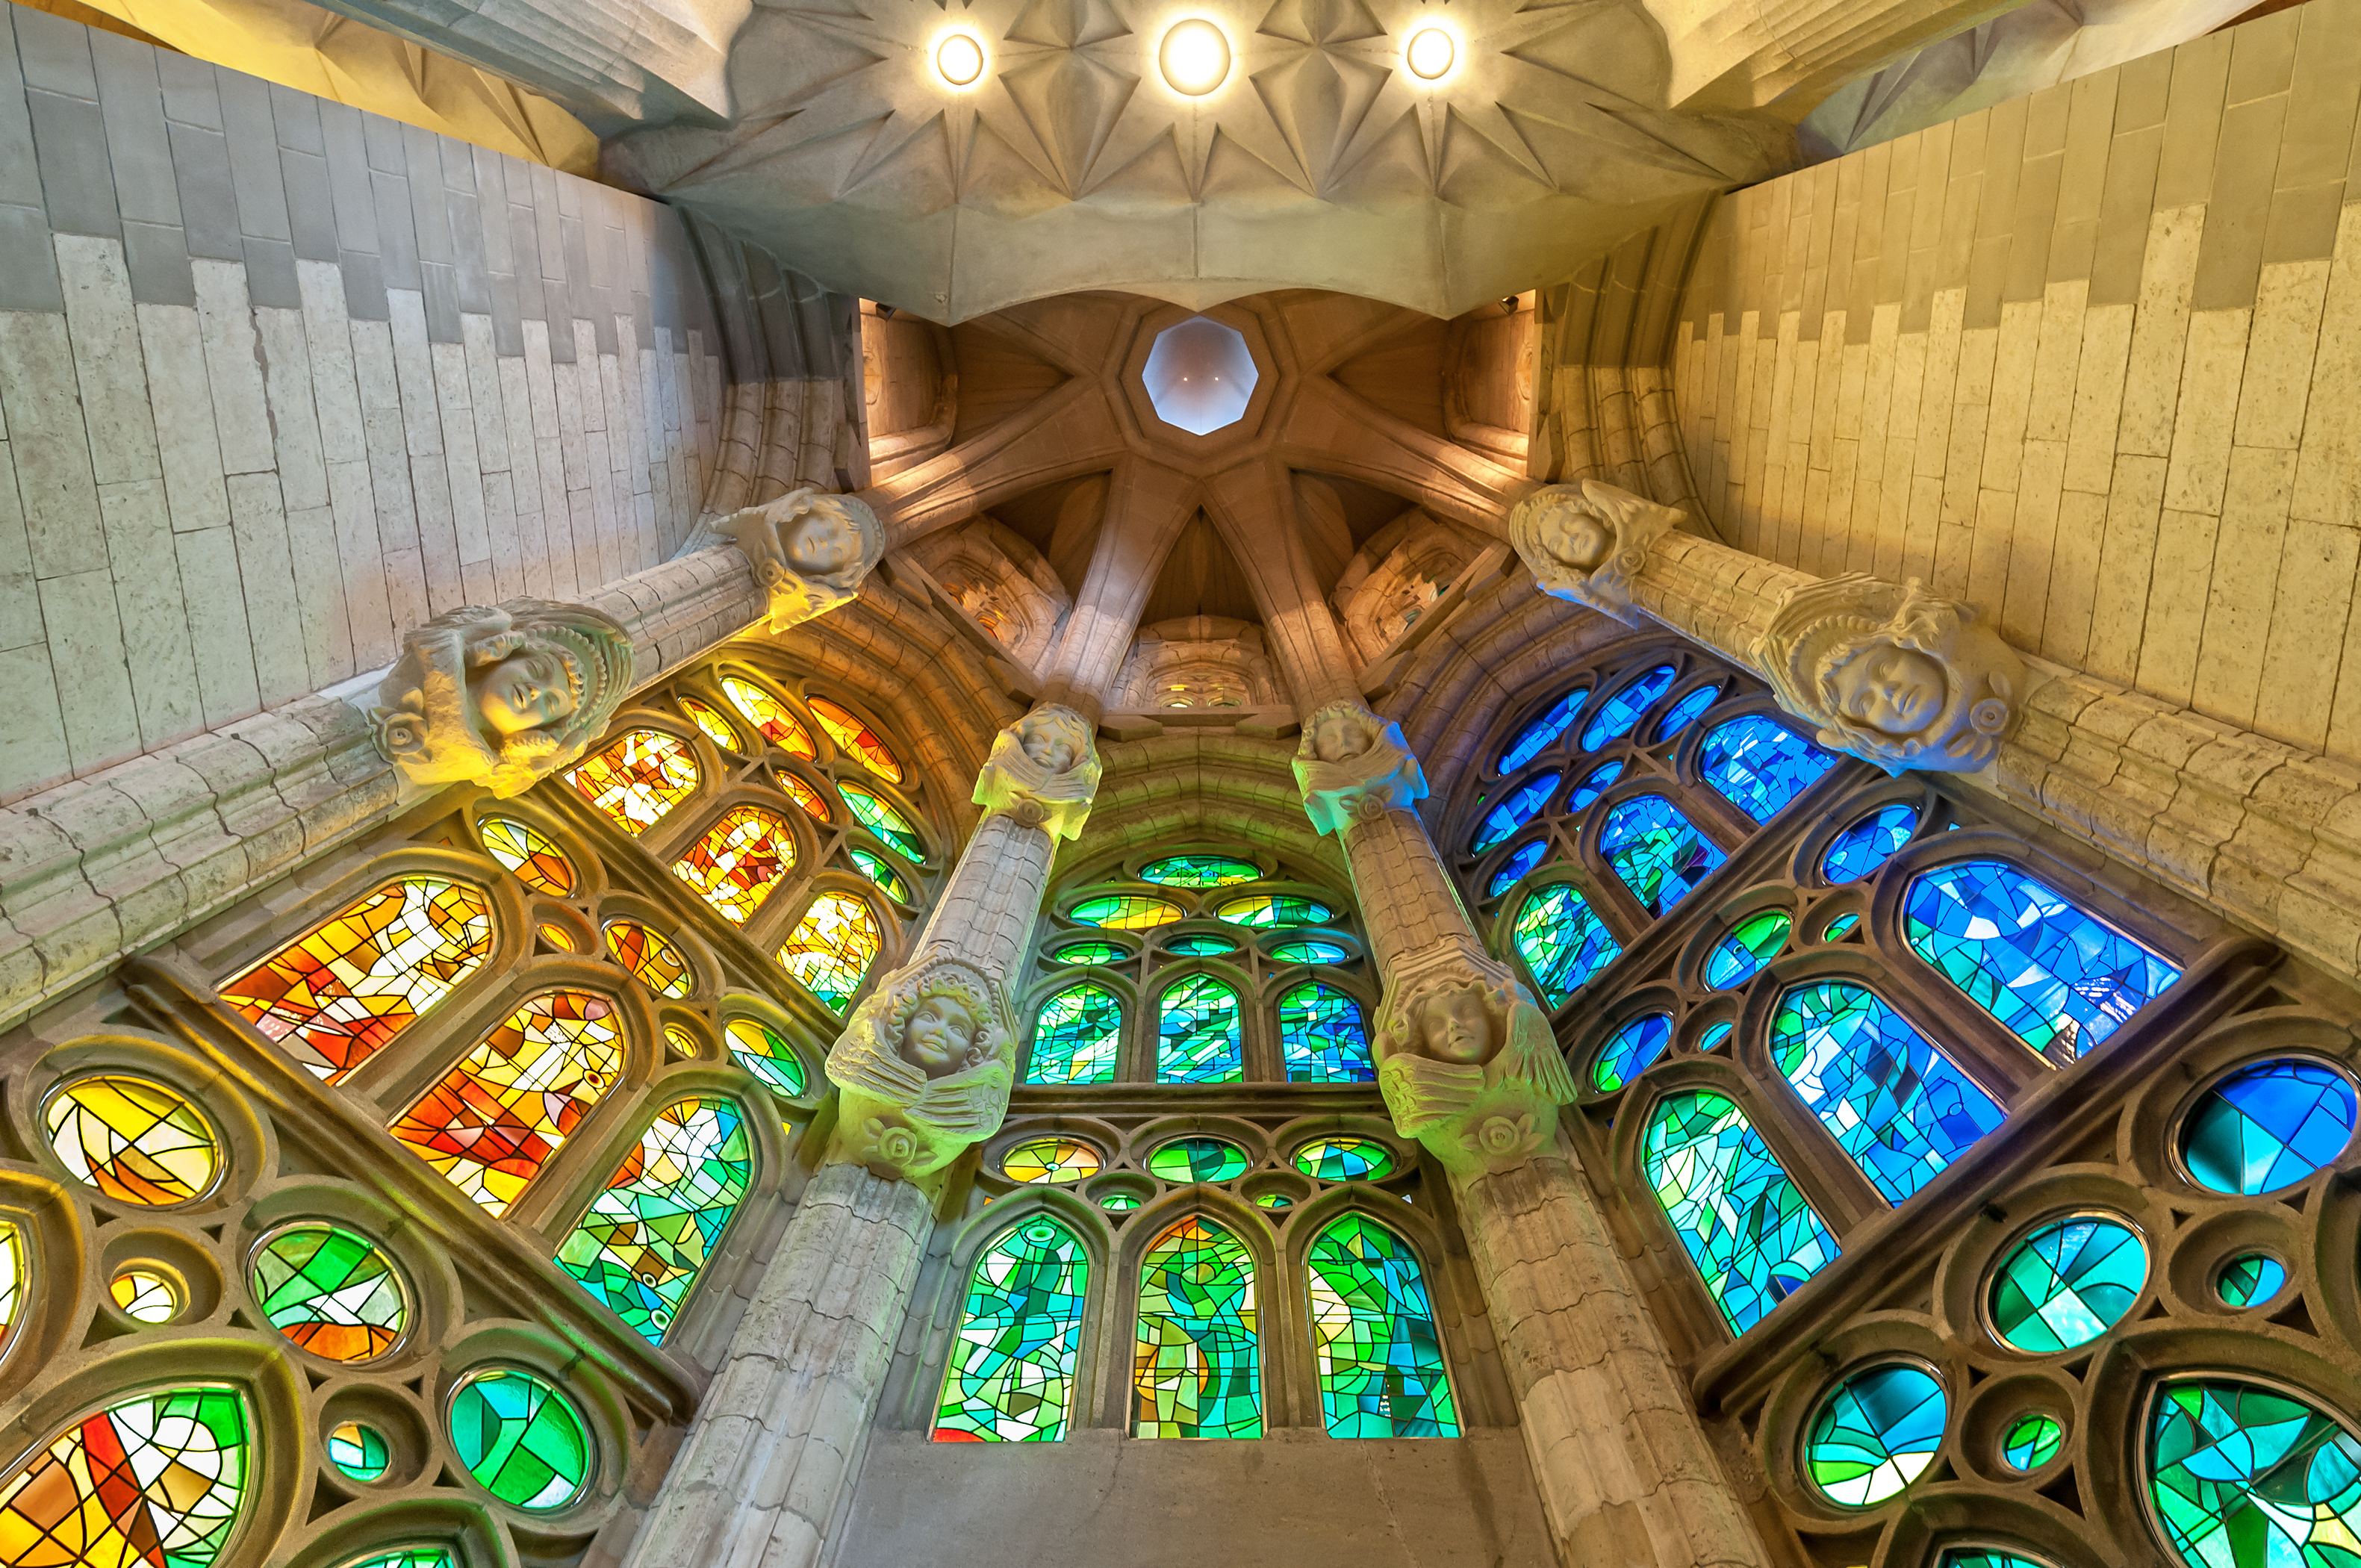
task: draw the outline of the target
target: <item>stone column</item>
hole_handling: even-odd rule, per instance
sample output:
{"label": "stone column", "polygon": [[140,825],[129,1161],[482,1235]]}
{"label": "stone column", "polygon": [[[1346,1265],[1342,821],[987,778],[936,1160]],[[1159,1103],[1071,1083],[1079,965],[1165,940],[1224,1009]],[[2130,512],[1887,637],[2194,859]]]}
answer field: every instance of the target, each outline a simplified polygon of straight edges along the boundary
{"label": "stone column", "polygon": [[1398,1131],[1417,1138],[1449,1173],[1494,1330],[1520,1404],[1521,1429],[1561,1562],[1572,1568],[1626,1563],[1656,1568],[1762,1568],[1769,1560],[1697,1421],[1686,1387],[1598,1213],[1557,1115],[1576,1093],[1541,1007],[1507,967],[1488,956],[1412,806],[1427,786],[1398,729],[1354,702],[1336,702],[1311,716],[1294,765],[1314,828],[1340,835],[1385,988],[1374,1045],[1381,1090]]}

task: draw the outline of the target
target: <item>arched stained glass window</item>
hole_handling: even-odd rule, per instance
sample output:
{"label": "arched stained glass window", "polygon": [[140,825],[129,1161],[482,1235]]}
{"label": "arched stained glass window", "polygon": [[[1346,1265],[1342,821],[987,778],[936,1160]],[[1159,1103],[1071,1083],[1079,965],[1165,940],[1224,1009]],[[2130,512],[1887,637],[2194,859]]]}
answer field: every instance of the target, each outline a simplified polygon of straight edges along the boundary
{"label": "arched stained glass window", "polygon": [[687,996],[693,988],[694,974],[686,958],[675,945],[641,922],[615,918],[606,924],[602,936],[611,958],[656,996],[675,999]]}
{"label": "arched stained glass window", "polygon": [[1254,1261],[1246,1245],[1221,1224],[1202,1215],[1184,1219],[1159,1237],[1142,1260],[1135,1329],[1134,1434],[1144,1438],[1258,1438],[1263,1434]]}
{"label": "arched stained glass window", "polygon": [[349,906],[218,987],[222,1000],[324,1082],[336,1083],[479,970],[493,948],[493,929],[488,896],[474,885],[416,872],[381,883]]}
{"label": "arched stained glass window", "polygon": [[740,805],[725,811],[672,866],[674,872],[715,909],[732,923],[743,925],[797,863],[796,844],[785,821],[774,814],[753,806]]}
{"label": "arched stained glass window", "polygon": [[1652,734],[1652,741],[1661,742],[1677,736],[1708,709],[1720,696],[1719,685],[1709,685],[1686,694],[1660,718]]}
{"label": "arched stained glass window", "polygon": [[1849,826],[1832,840],[1822,860],[1822,877],[1831,884],[1840,884],[1870,876],[1907,842],[1918,825],[1918,808],[1905,802],[1888,803]]}
{"label": "arched stained glass window", "polygon": [[2361,1536],[2361,1442],[2334,1416],[2293,1394],[2234,1378],[2214,1376],[2169,1382],[2156,1395],[2147,1426],[2147,1482],[2150,1504],[2167,1539],[2189,1568],[2345,1568],[2357,1558],[2354,1542]]}
{"label": "arched stained glass window", "polygon": [[1244,1076],[1238,995],[1231,987],[1209,975],[1191,975],[1167,988],[1160,1000],[1158,1081],[1165,1083],[1211,1083],[1241,1081]]}
{"label": "arched stained glass window", "polygon": [[1621,954],[1620,945],[1573,883],[1556,883],[1529,893],[1512,926],[1513,940],[1550,1007],[1559,1007],[1598,972]]}
{"label": "arched stained glass window", "polygon": [[1312,1332],[1326,1430],[1336,1438],[1455,1437],[1460,1432],[1433,1307],[1417,1258],[1406,1242],[1388,1228],[1356,1212],[1334,1219],[1316,1235],[1307,1257]]}
{"label": "arched stained glass window", "polygon": [[1376,1073],[1359,1004],[1346,993],[1315,981],[1290,988],[1279,1000],[1279,1019],[1288,1079],[1291,1082],[1375,1082]]}
{"label": "arched stained glass window", "polygon": [[1562,775],[1557,771],[1546,771],[1521,783],[1484,817],[1470,844],[1470,853],[1481,854],[1506,840],[1533,818],[1560,783]]}
{"label": "arched stained glass window", "polygon": [[1142,867],[1139,873],[1141,880],[1160,885],[1196,888],[1220,887],[1257,880],[1262,875],[1260,869],[1251,862],[1233,857],[1200,854],[1164,857]]}
{"label": "arched stained glass window", "polygon": [[769,743],[807,761],[817,757],[817,748],[808,732],[785,702],[756,683],[735,676],[724,676],[719,684],[732,704],[756,728]]}
{"label": "arched stained glass window", "polygon": [[620,1076],[624,1058],[620,1022],[613,1003],[588,992],[552,991],[528,1000],[391,1124],[392,1135],[494,1216],[502,1215]]}
{"label": "arched stained glass window", "polygon": [[228,1387],[196,1384],[132,1395],[77,1419],[31,1453],[0,1486],[0,1562],[27,1568],[206,1568],[224,1562],[251,1488],[255,1459],[251,1415],[244,1397]]}
{"label": "arched stained glass window", "polygon": [[1589,694],[1587,686],[1578,686],[1561,696],[1543,714],[1529,723],[1510,743],[1499,759],[1498,771],[1502,773],[1511,773],[1542,753],[1563,735],[1577,716]]}
{"label": "arched stained glass window", "polygon": [[794,1048],[773,1027],[756,1019],[741,1016],[727,1020],[724,1032],[732,1058],[775,1091],[791,1099],[802,1096],[808,1082],[805,1066]]}
{"label": "arched stained glass window", "polygon": [[1628,732],[1642,716],[1672,685],[1676,672],[1671,664],[1658,666],[1624,686],[1599,707],[1579,738],[1582,749],[1591,751]]}
{"label": "arched stained glass window", "polygon": [[827,892],[816,898],[778,951],[776,959],[788,972],[833,1011],[843,1014],[882,946],[882,934],[875,916],[864,899],[843,892]]}
{"label": "arched stained glass window", "polygon": [[1717,727],[1706,738],[1699,751],[1699,768],[1706,783],[1758,822],[1768,820],[1836,765],[1839,759],[1765,715],[1745,715]]}
{"label": "arched stained glass window", "polygon": [[752,1171],[751,1141],[743,1112],[734,1101],[720,1096],[678,1100],[657,1113],[641,1140],[557,1247],[555,1260],[592,1295],[651,1343],[661,1343],[747,1190]]}
{"label": "arched stained glass window", "polygon": [[1988,1095],[1880,997],[1864,986],[1846,981],[1822,981],[1793,986],[1783,994],[1769,1036],[1772,1058],[1797,1095],[1889,1202],[1900,1204],[2003,1121],[2005,1113]]}
{"label": "arched stained glass window", "polygon": [[211,1191],[223,1168],[221,1138],[201,1109],[176,1091],[152,1080],[126,1074],[99,1074],[73,1080],[57,1091],[49,1101],[43,1118],[52,1151],[71,1177],[118,1201],[163,1208],[189,1201]]}
{"label": "arched stained glass window", "polygon": [[1592,1069],[1592,1086],[1602,1093],[1618,1090],[1636,1080],[1663,1052],[1673,1037],[1673,1023],[1669,1014],[1654,1011],[1632,1019],[1620,1027],[1598,1050]]}
{"label": "arched stained glass window", "polygon": [[953,1342],[932,1436],[939,1442],[1060,1441],[1071,1419],[1087,1290],[1088,1257],[1081,1241],[1063,1223],[1046,1214],[1033,1214],[1013,1224],[976,1258],[957,1334]]}
{"label": "arched stained glass window", "polygon": [[2141,1006],[2172,984],[2180,972],[2154,952],[2087,915],[2042,883],[1999,861],[1971,861],[1942,866],[1912,878],[1905,898],[1905,936],[1912,949],[2035,1050],[2048,1053],[2055,1041],[2068,1057],[2079,1057],[2109,1036]]}
{"label": "arched stained glass window", "polygon": [[923,862],[928,855],[925,841],[905,815],[879,795],[860,786],[840,782],[837,788],[861,825],[915,862]]}
{"label": "arched stained glass window", "polygon": [[563,775],[577,793],[627,834],[637,836],[659,821],[698,786],[698,769],[687,743],[665,731],[637,728],[626,733]]}
{"label": "arched stained glass window", "polygon": [[1648,794],[1623,802],[1609,810],[1599,838],[1600,850],[1613,871],[1648,914],[1661,916],[1678,903],[1701,880],[1723,863],[1726,856],[1664,797]]}
{"label": "arched stained glass window", "polygon": [[1596,800],[1619,780],[1623,769],[1623,762],[1618,761],[1609,762],[1594,770],[1581,780],[1570,794],[1565,809],[1570,813],[1580,811]]}
{"label": "arched stained glass window", "polygon": [[848,709],[826,698],[809,697],[807,704],[839,751],[853,758],[888,783],[899,785],[904,782],[904,772],[890,749],[873,729]]}
{"label": "arched stained glass window", "polygon": [[1116,1077],[1124,1015],[1122,1001],[1107,988],[1086,982],[1060,992],[1042,1003],[1036,1015],[1026,1082],[1071,1085],[1114,1082]]}
{"label": "arched stained glass window", "polygon": [[1646,1129],[1642,1149],[1645,1177],[1733,1333],[1742,1333],[1839,1254],[1834,1238],[1736,1103],[1720,1094],[1701,1091],[1671,1095],[1658,1105]]}
{"label": "arched stained glass window", "polygon": [[486,817],[478,821],[478,835],[489,853],[527,886],[557,897],[569,896],[578,881],[570,861],[552,840],[534,827],[510,817]]}

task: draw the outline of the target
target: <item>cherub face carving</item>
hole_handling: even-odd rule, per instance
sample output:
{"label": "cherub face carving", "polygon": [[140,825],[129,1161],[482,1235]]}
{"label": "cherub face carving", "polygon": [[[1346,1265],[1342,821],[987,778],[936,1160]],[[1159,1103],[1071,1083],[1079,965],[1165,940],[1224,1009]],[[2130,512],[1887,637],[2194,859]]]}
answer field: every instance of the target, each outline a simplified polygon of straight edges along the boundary
{"label": "cherub face carving", "polygon": [[1019,742],[1027,758],[1051,774],[1063,773],[1074,766],[1082,755],[1088,739],[1077,733],[1076,726],[1060,716],[1034,714],[1021,721],[1018,729]]}
{"label": "cherub face carving", "polygon": [[1455,986],[1439,992],[1421,1004],[1416,1020],[1423,1054],[1435,1060],[1473,1065],[1486,1061],[1493,1047],[1493,1027],[1484,992],[1478,985]]}
{"label": "cherub face carving", "polygon": [[981,1022],[970,1003],[956,994],[935,992],[923,997],[914,1007],[904,1025],[900,1054],[931,1079],[942,1077],[963,1067],[976,1065]]}
{"label": "cherub face carving", "polygon": [[529,644],[500,661],[467,674],[470,696],[486,729],[503,738],[543,728],[572,714],[577,707],[575,685],[563,657],[551,646]]}
{"label": "cherub face carving", "polygon": [[1543,510],[1536,526],[1541,545],[1566,567],[1578,572],[1594,572],[1606,564],[1614,545],[1614,531],[1606,520],[1570,495]]}
{"label": "cherub face carving", "polygon": [[1376,732],[1363,716],[1340,706],[1325,711],[1316,717],[1313,734],[1313,751],[1322,762],[1339,762],[1365,753],[1376,738]]}
{"label": "cherub face carving", "polygon": [[856,527],[833,507],[815,506],[804,511],[788,529],[782,543],[786,561],[804,576],[832,576],[859,560],[862,545]]}
{"label": "cherub face carving", "polygon": [[1924,729],[1943,708],[1947,694],[1942,666],[1926,654],[1888,642],[1875,642],[1860,651],[1830,674],[1840,712],[1850,719],[1891,736],[1908,737]]}

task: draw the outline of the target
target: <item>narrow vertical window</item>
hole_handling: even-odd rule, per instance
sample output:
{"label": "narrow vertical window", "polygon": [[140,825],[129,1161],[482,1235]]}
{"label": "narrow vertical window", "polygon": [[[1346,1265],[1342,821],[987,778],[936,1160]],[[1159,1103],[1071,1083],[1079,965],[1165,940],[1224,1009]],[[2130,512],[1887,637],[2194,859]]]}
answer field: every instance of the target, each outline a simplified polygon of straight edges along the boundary
{"label": "narrow vertical window", "polygon": [[26,1250],[19,1227],[13,1223],[0,1221],[0,1349],[5,1349],[10,1333],[18,1321],[24,1301],[27,1273]]}
{"label": "narrow vertical window", "polygon": [[829,891],[817,897],[776,954],[778,961],[791,975],[834,1012],[843,1014],[882,946],[882,934],[875,916],[864,899],[846,893]]}
{"label": "narrow vertical window", "polygon": [[698,771],[689,746],[676,736],[657,729],[631,729],[563,775],[577,792],[624,832],[636,837],[659,821],[698,786]]}
{"label": "narrow vertical window", "polygon": [[1706,738],[1699,751],[1699,767],[1706,783],[1758,822],[1768,820],[1836,765],[1838,756],[1817,746],[1765,715],[1746,715],[1717,727]]}
{"label": "narrow vertical window", "polygon": [[1046,1214],[1035,1214],[1010,1227],[979,1255],[972,1271],[959,1328],[951,1350],[933,1432],[935,1442],[1059,1441],[1065,1435],[1071,1410],[1087,1287],[1088,1259],[1081,1242],[1063,1223]]}
{"label": "narrow vertical window", "polygon": [[1312,1329],[1325,1426],[1337,1438],[1454,1437],[1459,1429],[1431,1299],[1415,1255],[1400,1235],[1361,1214],[1349,1212],[1331,1222],[1314,1239],[1307,1258]]}
{"label": "narrow vertical window", "polygon": [[1620,953],[1620,945],[1577,889],[1570,883],[1557,883],[1535,890],[1525,898],[1512,926],[1512,938],[1549,1005],[1557,1008]]}
{"label": "narrow vertical window", "polygon": [[130,1395],[71,1421],[0,1482],[0,1563],[72,1565],[164,1564],[171,1568],[207,1568],[223,1562],[251,1489],[255,1457],[251,1416],[245,1398],[226,1387],[198,1384]]}
{"label": "narrow vertical window", "polygon": [[1091,1084],[1115,1081],[1124,1017],[1121,999],[1103,986],[1085,982],[1062,991],[1043,1003],[1038,1011],[1025,1081],[1041,1084]]}
{"label": "narrow vertical window", "polygon": [[1645,1177],[1733,1333],[1742,1333],[1838,1255],[1835,1240],[1740,1108],[1724,1095],[1697,1090],[1670,1096],[1657,1106],[1642,1139]]}
{"label": "narrow vertical window", "polygon": [[1331,986],[1308,981],[1287,992],[1279,1003],[1279,1017],[1289,1082],[1373,1082],[1377,1078],[1361,1010],[1356,1000]]}
{"label": "narrow vertical window", "polygon": [[1207,975],[1191,975],[1165,990],[1160,1004],[1158,1080],[1166,1083],[1213,1083],[1243,1081],[1242,1040],[1238,995],[1231,987]]}
{"label": "narrow vertical window", "polygon": [[1660,916],[1681,901],[1697,883],[1724,862],[1726,856],[1664,797],[1649,794],[1622,802],[1609,811],[1598,845],[1610,868],[1648,914]]}
{"label": "narrow vertical window", "polygon": [[1193,1215],[1170,1228],[1151,1246],[1142,1262],[1135,1333],[1135,1434],[1144,1438],[1259,1438],[1262,1433],[1254,1261],[1244,1244],[1218,1223]]}
{"label": "narrow vertical window", "polygon": [[558,1246],[555,1260],[631,1328],[653,1343],[661,1343],[747,1190],[752,1170],[750,1137],[741,1108],[729,1098],[682,1099],[658,1112],[636,1146]]}

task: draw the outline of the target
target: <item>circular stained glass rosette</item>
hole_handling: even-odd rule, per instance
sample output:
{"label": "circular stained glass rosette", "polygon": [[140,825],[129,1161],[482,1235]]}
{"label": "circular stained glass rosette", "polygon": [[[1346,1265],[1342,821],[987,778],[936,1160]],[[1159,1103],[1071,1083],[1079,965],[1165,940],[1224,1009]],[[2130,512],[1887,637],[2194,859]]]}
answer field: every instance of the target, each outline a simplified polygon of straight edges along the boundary
{"label": "circular stained glass rosette", "polygon": [[1148,1169],[1160,1179],[1175,1184],[1228,1181],[1246,1171],[1251,1164],[1244,1150],[1224,1139],[1199,1136],[1171,1140],[1154,1150],[1147,1162]]}
{"label": "circular stained glass rosette", "polygon": [[1027,1140],[1009,1148],[1002,1157],[1002,1172],[1012,1180],[1029,1184],[1061,1185],[1077,1182],[1098,1174],[1103,1165],[1097,1150],[1078,1140],[1060,1136]]}
{"label": "circular stained glass rosette", "polygon": [[2352,1142],[2356,1105],[2354,1086],[2342,1073],[2316,1059],[2288,1058],[2248,1063],[2217,1080],[2188,1113],[2181,1128],[2180,1152],[2184,1168],[2198,1185],[2223,1193],[2251,1195],[2278,1190],[2301,1181],[2341,1157]]}
{"label": "circular stained glass rosette", "polygon": [[572,894],[577,883],[571,863],[552,839],[530,825],[513,818],[486,816],[477,824],[480,839],[493,858],[527,885],[553,896],[564,897]]}
{"label": "circular stained glass rosette", "polygon": [[327,1435],[325,1446],[328,1461],[349,1478],[369,1484],[381,1478],[390,1466],[390,1447],[383,1434],[374,1427],[358,1421],[346,1420],[334,1427]]}
{"label": "circular stained glass rosette", "polygon": [[1160,885],[1191,888],[1219,887],[1257,880],[1264,873],[1256,864],[1232,857],[1207,855],[1183,855],[1162,858],[1140,868],[1139,879]]}
{"label": "circular stained glass rosette", "polygon": [[2142,1237],[2125,1223],[2107,1216],[2082,1214],[2064,1217],[2038,1226],[2006,1251],[1991,1278],[1986,1305],[1993,1332],[2003,1343],[2026,1354],[2049,1354],[2085,1344],[2107,1332],[2130,1310],[2146,1283],[2148,1261]]}
{"label": "circular stained glass rosette", "polygon": [[566,1507],[581,1495],[591,1478],[596,1453],[588,1424],[573,1402],[545,1378],[520,1368],[496,1366],[472,1370],[454,1388],[446,1413],[453,1451],[476,1481],[502,1502],[530,1511],[550,1511]]}
{"label": "circular stained glass rosette", "polygon": [[221,1140],[205,1116],[192,1102],[159,1082],[129,1075],[102,1073],[63,1084],[49,1099],[43,1118],[52,1150],[71,1176],[116,1201],[163,1208],[191,1201],[211,1190],[223,1171]]}
{"label": "circular stained glass rosette", "polygon": [[1280,962],[1333,965],[1345,962],[1353,956],[1347,948],[1332,942],[1306,939],[1278,943],[1269,949],[1271,958]]}
{"label": "circular stained glass rosette", "polygon": [[1374,1139],[1351,1136],[1332,1136],[1305,1144],[1295,1150],[1290,1162],[1303,1173],[1323,1181],[1369,1181],[1382,1179],[1395,1171],[1397,1159],[1389,1146]]}
{"label": "circular stained glass rosette", "polygon": [[2037,1411],[2026,1413],[2013,1420],[2003,1434],[2001,1444],[2002,1460],[2010,1469],[2022,1473],[2035,1471],[2049,1464],[2063,1447],[2063,1426],[2052,1416]]}
{"label": "circular stained glass rosette", "polygon": [[2216,1277],[2215,1289],[2224,1304],[2242,1310],[2266,1304],[2278,1297],[2287,1282],[2287,1271],[2281,1262],[2267,1254],[2256,1252],[2235,1255],[2224,1266]]}
{"label": "circular stained glass rosette", "polygon": [[350,1365],[377,1360],[398,1347],[411,1321],[410,1290],[399,1266],[383,1248],[357,1232],[328,1222],[306,1221],[281,1226],[267,1234],[256,1245],[248,1265],[249,1288],[256,1305],[269,1323],[294,1344],[324,1359]]}
{"label": "circular stained glass rosette", "polygon": [[1254,1200],[1257,1206],[1270,1210],[1283,1210],[1292,1206],[1294,1200],[1287,1194],[1279,1192],[1266,1192],[1256,1196]]}
{"label": "circular stained glass rosette", "polygon": [[1851,1374],[1831,1389],[1811,1419],[1802,1451],[1806,1472],[1815,1488],[1834,1504],[1846,1508],[1870,1508],[1900,1494],[1929,1466],[1942,1443],[1949,1407],[1942,1383],[1927,1367],[1916,1362],[1888,1362]]}

